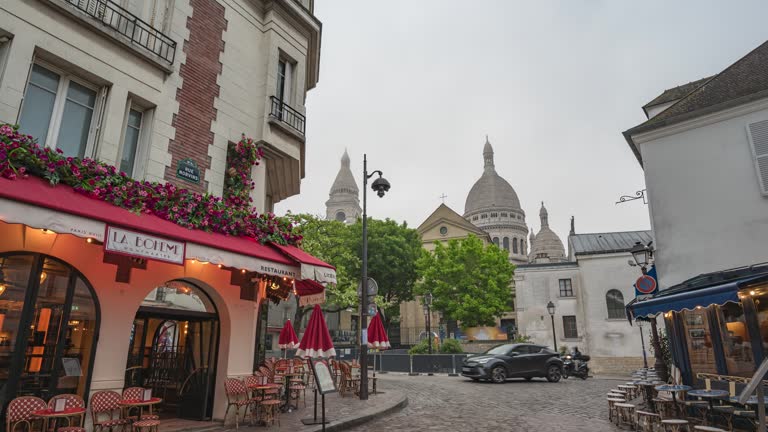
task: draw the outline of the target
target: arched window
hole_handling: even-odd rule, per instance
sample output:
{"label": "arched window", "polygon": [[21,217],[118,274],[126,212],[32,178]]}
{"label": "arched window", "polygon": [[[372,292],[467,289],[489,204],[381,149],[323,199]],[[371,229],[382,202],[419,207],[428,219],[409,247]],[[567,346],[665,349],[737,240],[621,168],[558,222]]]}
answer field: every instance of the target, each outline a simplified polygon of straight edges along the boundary
{"label": "arched window", "polygon": [[494,237],[493,239],[493,243],[497,246],[499,246],[499,239],[498,237]]}
{"label": "arched window", "polygon": [[346,221],[346,216],[344,212],[343,211],[339,211],[336,215],[336,221],[340,221],[342,222]]}
{"label": "arched window", "polygon": [[[0,254],[0,284],[3,288],[0,309],[0,345],[5,353],[0,364],[0,374],[4,390],[0,396],[0,404],[4,406],[17,395],[30,395],[47,398],[54,394],[71,393],[87,398],[100,318],[98,301],[90,284],[78,270],[59,259],[46,255],[22,252]],[[9,381],[8,377],[19,377]]]}
{"label": "arched window", "polygon": [[518,240],[519,239],[515,238],[513,240],[513,253],[517,254],[518,252]]}
{"label": "arched window", "polygon": [[521,239],[520,242],[520,253],[524,255],[527,253],[525,244],[523,239]]}
{"label": "arched window", "polygon": [[606,300],[608,312],[608,319],[621,319],[626,317],[623,295],[619,290],[613,289],[607,292],[606,296]]}
{"label": "arched window", "polygon": [[504,237],[503,240],[503,248],[507,251],[509,251],[510,250],[509,245],[509,239],[508,237]]}

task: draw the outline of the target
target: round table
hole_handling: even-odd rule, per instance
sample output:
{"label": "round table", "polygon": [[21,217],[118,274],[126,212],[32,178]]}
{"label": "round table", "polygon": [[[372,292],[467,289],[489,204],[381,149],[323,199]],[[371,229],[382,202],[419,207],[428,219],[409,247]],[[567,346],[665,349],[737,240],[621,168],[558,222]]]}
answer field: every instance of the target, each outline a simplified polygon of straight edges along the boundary
{"label": "round table", "polygon": [[[263,401],[265,399],[267,390],[275,389],[281,387],[277,384],[271,383],[263,384],[252,385],[248,386],[248,388],[255,391],[259,393]],[[258,409],[256,407],[256,415],[252,416],[252,420],[255,416],[257,421],[262,421],[258,413]]]}
{"label": "round table", "polygon": [[61,418],[67,418],[68,422],[68,426],[72,426],[69,422],[69,417],[80,416],[80,426],[83,427],[83,420],[86,412],[86,408],[69,408],[57,412],[52,409],[47,409],[34,411],[30,414],[34,417],[41,418],[43,421],[43,431],[47,431],[50,419],[55,420]]}
{"label": "round table", "polygon": [[661,385],[655,387],[655,390],[660,391],[664,391],[671,392],[673,397],[673,402],[676,410],[679,410],[676,395],[679,392],[686,392],[694,389],[690,386],[684,385],[673,385],[665,384]]}
{"label": "round table", "polygon": [[282,374],[284,378],[285,393],[285,397],[286,401],[282,408],[283,412],[290,412],[294,409],[298,409],[298,406],[294,406],[290,404],[290,377],[299,376],[303,377],[304,372],[290,372]]}
{"label": "round table", "polygon": [[[757,405],[758,401],[757,397],[753,395],[743,404],[746,405]],[[735,397],[729,397],[728,400],[729,401],[733,403],[740,403],[739,398],[734,396]],[[765,404],[768,405],[768,396],[765,396],[764,399]]]}
{"label": "round table", "polygon": [[657,386],[665,383],[659,381],[639,380],[632,383],[643,388],[644,399],[651,408],[652,412],[656,412],[655,407],[653,403],[653,396],[652,389]]}
{"label": "round table", "polygon": [[718,390],[712,389],[708,390],[704,389],[696,389],[688,391],[688,395],[691,396],[703,398],[708,399],[710,411],[709,410],[710,418],[714,410],[713,405],[713,399],[718,398],[723,398],[728,396],[730,392],[723,390]]}
{"label": "round table", "polygon": [[122,399],[119,403],[122,407],[126,408],[126,411],[134,407],[139,407],[140,410],[139,415],[140,420],[143,413],[143,407],[149,407],[149,414],[152,415],[153,413],[153,406],[162,402],[164,399],[157,397],[153,397],[148,400],[134,399]]}

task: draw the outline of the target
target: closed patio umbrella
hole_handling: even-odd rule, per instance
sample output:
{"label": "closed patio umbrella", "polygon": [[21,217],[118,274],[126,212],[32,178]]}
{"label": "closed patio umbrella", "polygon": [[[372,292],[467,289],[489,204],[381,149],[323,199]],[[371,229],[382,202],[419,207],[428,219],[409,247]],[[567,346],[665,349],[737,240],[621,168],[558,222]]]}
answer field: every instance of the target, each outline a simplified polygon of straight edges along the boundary
{"label": "closed patio umbrella", "polygon": [[[380,350],[385,350],[391,348],[390,343],[384,327],[380,312],[376,312],[378,313],[373,317],[368,325],[367,336],[367,344],[369,348]],[[376,356],[374,356],[373,378],[375,379],[376,365]],[[361,373],[365,373],[363,370]],[[382,393],[381,391],[376,393]],[[375,390],[375,383],[374,388]]]}
{"label": "closed patio umbrella", "polygon": [[290,320],[287,320],[282,329],[279,336],[278,344],[281,349],[286,350],[291,349],[295,349],[299,347],[299,343],[298,338],[292,325]]}
{"label": "closed patio umbrella", "polygon": [[[328,331],[322,311],[319,305],[315,305],[298,349],[295,355],[302,358],[307,358],[311,370],[312,368],[311,358],[330,358],[336,356],[336,352],[333,346],[332,340]],[[314,419],[302,419],[303,424],[317,424],[317,393],[318,383],[315,381],[315,390]],[[325,414],[325,401],[324,394],[322,394],[322,429],[324,432],[326,423]]]}

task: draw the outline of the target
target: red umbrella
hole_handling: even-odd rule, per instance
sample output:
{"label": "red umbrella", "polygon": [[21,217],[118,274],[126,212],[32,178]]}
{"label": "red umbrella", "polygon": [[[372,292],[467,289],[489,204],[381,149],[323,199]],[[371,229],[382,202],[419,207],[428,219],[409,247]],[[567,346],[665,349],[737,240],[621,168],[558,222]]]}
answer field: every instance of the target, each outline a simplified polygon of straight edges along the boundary
{"label": "red umbrella", "polygon": [[319,305],[315,305],[304,334],[296,354],[297,357],[308,358],[316,358],[320,357],[325,358],[335,357],[336,353],[324,319],[322,311]]}
{"label": "red umbrella", "polygon": [[299,342],[297,336],[293,327],[289,319],[284,325],[280,333],[279,337],[278,344],[281,349],[295,349],[299,347]]}
{"label": "red umbrella", "polygon": [[375,348],[380,350],[384,350],[390,348],[390,344],[379,312],[372,319],[368,325],[367,336],[367,344],[369,348]]}

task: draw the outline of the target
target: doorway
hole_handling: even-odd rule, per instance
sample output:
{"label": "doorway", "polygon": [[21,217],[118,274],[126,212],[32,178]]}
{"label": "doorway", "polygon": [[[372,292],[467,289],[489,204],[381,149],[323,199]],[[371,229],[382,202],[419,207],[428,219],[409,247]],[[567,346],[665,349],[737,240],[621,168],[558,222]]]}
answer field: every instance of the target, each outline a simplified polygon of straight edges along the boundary
{"label": "doorway", "polygon": [[163,399],[163,403],[158,407],[158,413],[165,418],[175,417],[194,420],[208,420],[212,419],[213,398],[219,335],[219,321],[216,309],[209,297],[198,287],[186,281],[171,281],[149,293],[136,314],[130,336],[130,345],[125,374],[125,387],[136,386],[152,389],[152,394]]}

